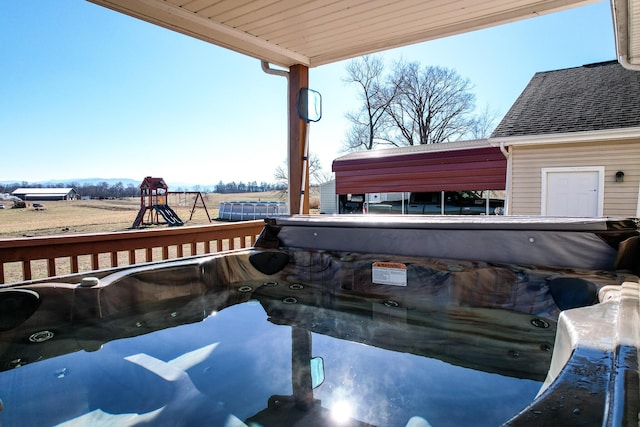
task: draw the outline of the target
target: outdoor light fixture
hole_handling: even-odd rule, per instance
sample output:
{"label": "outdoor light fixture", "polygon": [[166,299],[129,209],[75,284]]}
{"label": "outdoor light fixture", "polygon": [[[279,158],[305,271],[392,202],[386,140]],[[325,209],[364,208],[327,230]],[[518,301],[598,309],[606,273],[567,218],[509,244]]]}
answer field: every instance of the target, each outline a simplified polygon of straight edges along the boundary
{"label": "outdoor light fixture", "polygon": [[624,180],[624,172],[622,171],[617,171],[615,175],[615,181],[618,182],[623,182]]}

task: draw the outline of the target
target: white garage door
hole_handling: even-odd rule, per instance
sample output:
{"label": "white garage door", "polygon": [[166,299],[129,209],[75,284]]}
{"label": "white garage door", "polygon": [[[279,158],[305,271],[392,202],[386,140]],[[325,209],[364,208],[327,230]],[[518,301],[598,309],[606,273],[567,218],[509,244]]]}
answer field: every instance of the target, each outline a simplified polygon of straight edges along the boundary
{"label": "white garage door", "polygon": [[603,187],[604,167],[593,167],[591,168],[547,168],[542,170],[542,215],[555,216],[590,217],[602,216],[603,209],[602,205],[603,201],[602,192]]}

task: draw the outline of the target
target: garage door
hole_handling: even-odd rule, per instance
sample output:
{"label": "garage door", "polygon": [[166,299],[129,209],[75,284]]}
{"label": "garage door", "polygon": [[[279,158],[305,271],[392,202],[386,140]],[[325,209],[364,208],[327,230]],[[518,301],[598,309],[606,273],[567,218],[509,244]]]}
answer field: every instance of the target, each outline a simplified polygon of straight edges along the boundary
{"label": "garage door", "polygon": [[548,168],[542,170],[542,215],[553,216],[590,217],[602,216],[604,167],[591,167],[587,168]]}

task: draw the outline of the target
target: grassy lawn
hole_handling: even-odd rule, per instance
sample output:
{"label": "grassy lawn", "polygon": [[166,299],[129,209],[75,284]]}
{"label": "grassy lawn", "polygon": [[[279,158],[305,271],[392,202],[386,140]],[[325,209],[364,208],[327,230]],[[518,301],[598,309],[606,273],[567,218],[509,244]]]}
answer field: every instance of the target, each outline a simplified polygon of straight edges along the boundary
{"label": "grassy lawn", "polygon": [[[44,201],[45,209],[37,210],[30,205],[22,209],[10,209],[12,202],[2,202],[7,209],[0,209],[0,238],[11,238],[88,233],[122,231],[130,228],[140,208],[140,198],[127,198],[129,199],[107,200]],[[200,225],[209,224],[209,219],[201,201],[197,202],[195,210],[190,221],[191,212],[194,205],[195,195],[187,195],[171,194],[168,201],[169,205],[187,225]],[[221,194],[203,194],[205,204],[210,218],[214,221],[218,216],[218,209],[220,201],[282,201],[280,193],[275,192],[261,193]]]}

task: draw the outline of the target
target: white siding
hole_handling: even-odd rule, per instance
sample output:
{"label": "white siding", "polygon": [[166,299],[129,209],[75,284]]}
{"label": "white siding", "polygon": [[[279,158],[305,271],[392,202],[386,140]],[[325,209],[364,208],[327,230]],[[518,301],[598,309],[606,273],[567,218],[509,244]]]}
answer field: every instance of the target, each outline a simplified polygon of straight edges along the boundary
{"label": "white siding", "polygon": [[[541,204],[542,168],[581,167],[601,166],[605,167],[604,180],[604,216],[616,216],[635,217],[638,203],[638,194],[640,182],[640,140],[625,142],[589,143],[573,143],[538,146],[512,146],[512,178],[511,205],[510,215],[541,215]],[[623,171],[625,175],[622,183],[615,182],[616,171]]]}

